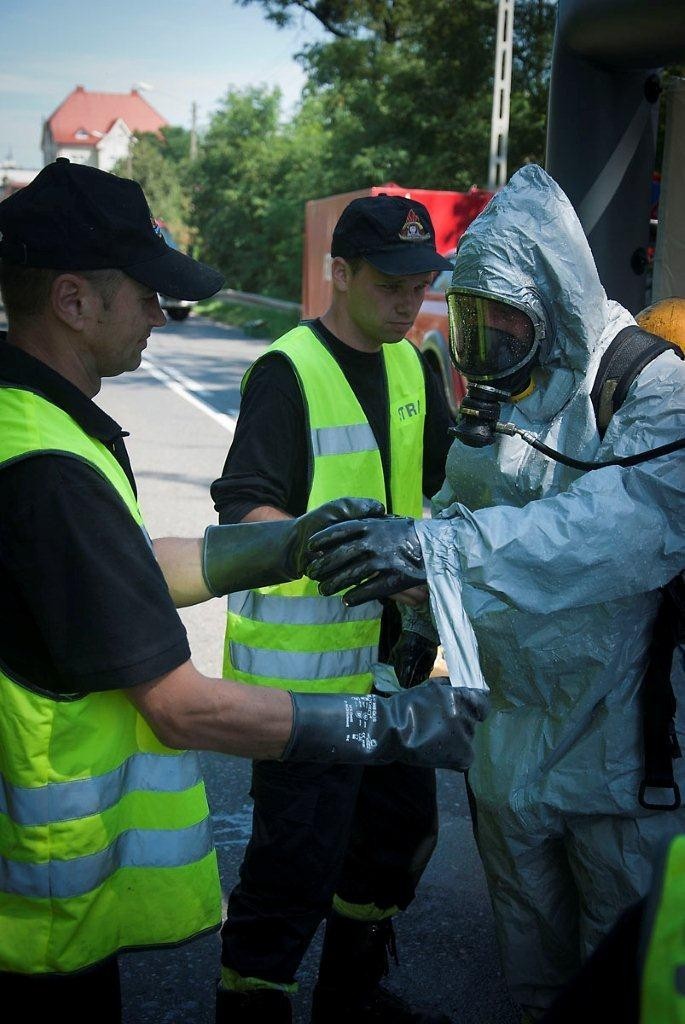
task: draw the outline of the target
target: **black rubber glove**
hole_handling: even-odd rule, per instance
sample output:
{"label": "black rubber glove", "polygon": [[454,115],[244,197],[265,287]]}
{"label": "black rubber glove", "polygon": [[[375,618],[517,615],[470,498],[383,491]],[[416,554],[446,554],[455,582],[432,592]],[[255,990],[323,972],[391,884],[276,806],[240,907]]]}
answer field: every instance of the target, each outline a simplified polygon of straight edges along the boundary
{"label": "black rubber glove", "polygon": [[297,518],[286,520],[211,526],[205,531],[202,555],[203,576],[207,587],[214,596],[286,582],[301,578],[305,573],[306,562],[305,549],[312,535],[332,524],[361,517],[380,516],[384,514],[383,504],[371,499],[342,498],[327,503]]}
{"label": "black rubber glove", "polygon": [[319,581],[320,594],[330,595],[353,586],[343,598],[345,604],[351,607],[371,600],[389,596],[427,582],[421,548],[413,519],[402,517],[385,517],[350,522],[327,528],[311,538],[307,550],[310,560],[306,567],[307,575]]}
{"label": "black rubber glove", "polygon": [[435,662],[438,646],[420,634],[412,631],[404,631],[392,649],[390,656],[390,661],[395,670],[400,685],[404,688],[410,688],[424,682],[429,676]]}
{"label": "black rubber glove", "polygon": [[407,764],[465,770],[473,761],[472,743],[475,724],[485,718],[489,706],[486,692],[464,688],[453,688],[447,678],[434,678],[409,690],[403,690],[391,696],[342,694],[311,694],[291,693],[293,705],[293,726],[290,739],[281,760],[372,765],[399,761]]}

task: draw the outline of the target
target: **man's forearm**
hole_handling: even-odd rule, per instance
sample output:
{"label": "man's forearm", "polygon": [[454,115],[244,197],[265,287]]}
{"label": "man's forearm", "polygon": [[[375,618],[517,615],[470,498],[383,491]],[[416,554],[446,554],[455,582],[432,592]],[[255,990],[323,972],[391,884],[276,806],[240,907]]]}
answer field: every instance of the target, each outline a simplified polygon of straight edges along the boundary
{"label": "man's forearm", "polygon": [[214,596],[292,581],[304,575],[306,546],[311,536],[326,527],[338,522],[383,515],[384,509],[380,503],[371,499],[340,498],[326,503],[299,517],[293,517],[271,506],[256,506],[239,524],[224,524],[208,527],[202,539],[163,538],[154,542],[155,553],[176,606],[181,607],[198,603]]}
{"label": "man's forearm", "polygon": [[[156,539],[153,543],[155,555],[163,573],[176,608],[186,607],[204,602],[214,596],[207,587],[202,570],[202,558],[203,538],[180,538],[166,537]],[[279,509],[268,506],[257,506],[244,517],[242,522],[262,522],[293,519],[293,517]]]}
{"label": "man's forearm", "polygon": [[204,676],[188,661],[177,669],[155,681],[132,688],[127,694],[161,741],[174,749],[197,749],[260,759],[279,758],[289,738],[292,727],[292,701],[287,691],[256,687],[225,679],[215,679]]}
{"label": "man's forearm", "polygon": [[160,741],[173,749],[199,749],[254,758],[332,763],[379,764],[397,760],[416,765],[453,767],[462,770],[470,765],[473,755],[472,742],[475,726],[487,713],[486,691],[452,687],[448,679],[434,679],[408,690],[394,689],[390,696],[333,693],[293,694],[278,689],[249,686],[234,681],[212,679],[202,676],[189,661],[157,680],[125,691]]}
{"label": "man's forearm", "polygon": [[243,517],[242,522],[260,522],[291,519],[294,517],[280,509],[266,505],[261,505],[253,508]]}
{"label": "man's forearm", "polygon": [[156,539],[153,543],[155,556],[161,568],[175,606],[179,608],[201,603],[214,596],[207,587],[202,570],[202,538],[178,538],[169,537]]}

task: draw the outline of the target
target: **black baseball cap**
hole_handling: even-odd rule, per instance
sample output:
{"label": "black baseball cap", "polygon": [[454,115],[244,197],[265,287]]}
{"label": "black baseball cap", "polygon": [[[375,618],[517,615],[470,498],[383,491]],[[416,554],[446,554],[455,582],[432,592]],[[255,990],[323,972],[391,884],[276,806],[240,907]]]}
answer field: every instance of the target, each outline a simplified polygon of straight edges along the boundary
{"label": "black baseball cap", "polygon": [[453,264],[436,251],[434,228],[428,211],[422,203],[404,197],[381,194],[354,199],[343,211],[333,231],[331,255],[348,259],[359,256],[385,274],[399,276],[453,268]]}
{"label": "black baseball cap", "polygon": [[0,259],[13,264],[66,271],[119,269],[135,280],[170,298],[197,300],[209,297],[222,287],[225,279],[219,272],[168,246],[149,208],[140,184],[87,165],[73,164],[66,158],[59,159],[43,168],[33,181],[0,203]]}

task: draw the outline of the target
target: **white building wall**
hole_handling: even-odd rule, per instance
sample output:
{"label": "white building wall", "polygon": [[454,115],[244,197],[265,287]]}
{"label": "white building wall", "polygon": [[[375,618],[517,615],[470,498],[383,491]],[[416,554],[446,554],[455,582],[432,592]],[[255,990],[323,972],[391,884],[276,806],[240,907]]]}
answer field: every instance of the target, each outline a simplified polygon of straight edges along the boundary
{"label": "white building wall", "polygon": [[118,161],[128,156],[131,137],[131,133],[123,121],[117,120],[99,142],[97,147],[98,155],[98,166],[105,171],[111,171]]}
{"label": "white building wall", "polygon": [[66,146],[59,146],[56,149],[54,160],[58,157],[66,157],[73,163],[97,166],[97,153],[95,147],[85,146],[72,147]]}

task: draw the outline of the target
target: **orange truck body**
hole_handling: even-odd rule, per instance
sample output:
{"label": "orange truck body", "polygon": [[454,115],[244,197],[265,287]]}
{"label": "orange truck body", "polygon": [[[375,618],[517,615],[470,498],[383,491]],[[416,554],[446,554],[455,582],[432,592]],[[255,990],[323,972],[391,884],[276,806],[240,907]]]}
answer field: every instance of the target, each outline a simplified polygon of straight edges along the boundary
{"label": "orange truck body", "polygon": [[[468,225],[481,211],[492,196],[491,192],[474,188],[466,192],[406,188],[392,183],[308,201],[305,208],[305,232],[304,236],[302,314],[304,318],[313,318],[324,313],[331,299],[330,246],[333,229],[344,208],[355,198],[383,194],[403,196],[423,203],[429,211],[435,229],[437,250],[448,258],[453,257],[458,241]],[[427,294],[412,330],[407,337],[423,351],[431,366],[440,375],[450,405],[455,410],[464,393],[465,385],[463,379],[452,366],[449,354],[445,290],[449,283],[449,271],[437,276],[432,288]]]}

